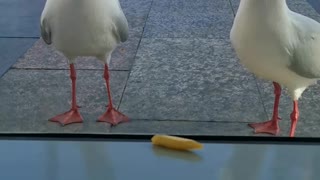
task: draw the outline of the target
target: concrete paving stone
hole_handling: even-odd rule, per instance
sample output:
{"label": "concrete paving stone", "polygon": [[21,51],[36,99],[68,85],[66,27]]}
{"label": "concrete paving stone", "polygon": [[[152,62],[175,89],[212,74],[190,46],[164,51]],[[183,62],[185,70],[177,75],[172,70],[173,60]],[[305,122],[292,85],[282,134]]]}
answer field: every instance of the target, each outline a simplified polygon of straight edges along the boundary
{"label": "concrete paving stone", "polygon": [[[40,16],[46,1],[44,0],[32,0],[28,1],[22,0],[13,0],[9,1],[5,0],[0,0],[0,36],[19,37],[40,37]],[[152,1],[153,0],[121,0],[120,2],[124,12],[128,20],[129,26],[131,30],[129,36],[133,38],[137,38],[141,36],[145,22],[147,18]]]}
{"label": "concrete paving stone", "polygon": [[[320,22],[320,17],[319,13],[317,13],[316,9],[320,9],[319,3],[318,2],[320,1],[314,0],[287,0],[288,7],[292,10],[296,12],[304,15],[314,19]],[[233,8],[234,12],[237,12],[239,5],[240,1],[238,0],[230,0],[231,3]]]}
{"label": "concrete paving stone", "polygon": [[27,0],[29,1],[21,0],[9,0],[11,1],[4,0],[0,0],[0,37],[40,37],[40,16],[46,0]]}
{"label": "concrete paving stone", "polygon": [[240,2],[239,0],[229,0],[231,6],[234,14],[234,16],[237,12]]}
{"label": "concrete paving stone", "polygon": [[[70,109],[71,97],[71,82],[69,78],[69,70],[10,70],[0,81],[0,131],[3,132],[89,132],[108,132],[110,126],[105,123],[96,123],[97,118],[105,111],[108,101],[104,81],[102,77],[103,71],[99,70],[78,70],[77,87],[77,95],[78,105],[82,107],[80,111],[84,119],[84,125],[79,125],[75,124],[62,127],[58,124],[46,121],[50,118]],[[124,87],[127,77],[127,72],[111,72],[111,87],[113,95],[113,99],[116,106],[118,106]]]}
{"label": "concrete paving stone", "polygon": [[229,136],[231,135],[244,136],[248,136],[252,135],[251,129],[247,128],[247,123],[236,123],[230,122],[232,123],[220,122],[203,122],[181,121],[165,121],[143,120],[132,120],[132,123],[120,124],[111,128],[111,133],[115,134],[119,133],[124,134],[169,134],[184,135],[188,134],[193,135],[225,135]]}
{"label": "concrete paving stone", "polygon": [[0,78],[15,62],[16,64],[17,59],[21,56],[33,45],[36,40],[35,39],[23,38],[0,38]]}
{"label": "concrete paving stone", "polygon": [[27,0],[29,1],[21,0],[9,0],[11,1],[5,0],[0,0],[0,16],[14,17],[33,16],[37,16],[41,15],[42,10],[46,1],[47,0]]}
{"label": "concrete paving stone", "polygon": [[312,3],[308,3],[308,1],[312,2],[314,0],[290,0],[292,1],[288,1],[288,7],[292,10],[296,12],[309,17],[319,22],[320,22],[320,15],[315,9],[315,7],[311,6],[314,4]]}
{"label": "concrete paving stone", "polygon": [[135,64],[131,73],[120,109],[135,119],[181,120],[210,121],[233,121],[244,122],[265,117],[265,113],[261,104],[254,78],[245,71],[240,66],[232,57],[232,51],[225,43],[212,40],[198,39],[143,39],[141,43],[141,47],[137,55]]}
{"label": "concrete paving stone", "polygon": [[130,30],[129,37],[132,38],[140,38],[142,35],[143,29],[149,13],[152,4],[152,0],[120,0],[121,6],[123,10],[128,21],[129,26]]}
{"label": "concrete paving stone", "polygon": [[[188,135],[201,135],[224,136],[273,136],[268,134],[254,134],[253,129],[248,126],[247,123],[241,122],[206,122],[184,121],[176,121],[142,120],[132,120],[132,123],[128,123],[120,124],[117,126],[112,127],[110,133],[115,134],[165,134]],[[299,122],[299,126],[296,131],[296,137],[320,137],[320,128],[319,123],[309,122]],[[280,121],[279,125],[281,129],[279,136],[284,137],[288,137],[290,128],[290,121]]]}
{"label": "concrete paving stone", "polygon": [[139,71],[148,71],[151,69],[161,69],[173,71],[177,70],[184,71],[204,71],[213,70],[215,74],[223,74],[230,76],[235,74],[251,75],[240,64],[233,49],[232,48],[228,40],[217,40],[197,38],[188,39],[184,38],[143,38],[136,57],[137,61],[134,70]]}
{"label": "concrete paving stone", "polygon": [[307,0],[308,3],[319,13],[320,13],[320,2],[317,0]]}
{"label": "concrete paving stone", "polygon": [[[15,68],[34,68],[57,69],[68,69],[68,65],[67,60],[64,55],[57,51],[52,45],[48,46],[42,39],[39,39],[32,48],[31,48],[19,59],[17,63],[12,66]],[[112,55],[111,63],[110,68],[112,70],[130,70],[132,66],[136,52],[138,48],[139,40],[138,38],[131,38],[126,42],[119,45]],[[94,57],[78,57],[76,62],[77,68],[82,69],[104,69],[103,64],[99,60]]]}
{"label": "concrete paving stone", "polygon": [[229,36],[229,29],[231,29],[233,18],[232,10],[228,1],[224,0],[216,0],[212,1],[202,0],[177,0],[173,1],[169,0],[164,0],[160,1],[154,1],[146,25],[143,37],[152,38],[191,38],[196,37],[220,39],[227,39]]}

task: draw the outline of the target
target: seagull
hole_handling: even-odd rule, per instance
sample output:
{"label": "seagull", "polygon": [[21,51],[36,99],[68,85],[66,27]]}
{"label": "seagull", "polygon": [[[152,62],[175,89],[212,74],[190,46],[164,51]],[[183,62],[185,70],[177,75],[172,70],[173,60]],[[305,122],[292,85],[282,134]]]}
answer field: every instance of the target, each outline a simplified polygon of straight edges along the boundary
{"label": "seagull", "polygon": [[45,43],[49,45],[51,44],[68,59],[70,70],[70,76],[72,84],[72,102],[71,109],[48,120],[50,121],[60,123],[62,126],[73,123],[82,123],[83,119],[78,109],[76,98],[76,71],[74,65],[76,58],[80,56],[90,56],[95,57],[104,64],[104,77],[108,94],[109,103],[106,112],[98,118],[98,122],[106,122],[116,126],[119,123],[129,121],[128,117],[115,109],[112,102],[112,98],[110,89],[109,74],[108,66],[110,62],[112,52],[120,43],[125,42],[128,38],[128,23],[118,0],[47,0],[40,19],[41,36]]}
{"label": "seagull", "polygon": [[299,116],[298,101],[305,89],[312,85],[316,84],[320,76],[320,23],[310,18],[292,11],[288,7],[285,0],[241,0],[230,34],[231,43],[242,65],[250,72],[263,79],[273,82],[275,96],[273,114],[270,121],[248,124],[253,128],[256,133],[266,133],[274,135],[278,135],[280,130],[278,123],[278,109],[281,92],[281,86],[286,87],[293,102],[293,109],[290,116],[291,122],[290,137],[294,137],[295,131]]}

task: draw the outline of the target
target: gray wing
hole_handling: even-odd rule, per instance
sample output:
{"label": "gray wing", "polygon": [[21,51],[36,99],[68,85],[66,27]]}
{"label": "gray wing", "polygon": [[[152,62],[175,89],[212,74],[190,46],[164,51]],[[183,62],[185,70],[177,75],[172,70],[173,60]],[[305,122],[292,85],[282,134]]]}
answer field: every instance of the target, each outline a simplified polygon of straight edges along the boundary
{"label": "gray wing", "polygon": [[127,40],[129,36],[129,29],[127,20],[124,14],[122,13],[119,15],[114,17],[113,20],[113,21],[115,25],[115,29],[114,27],[113,32],[120,41],[123,42],[127,41]]}
{"label": "gray wing", "polygon": [[296,34],[298,39],[299,43],[295,45],[291,55],[289,69],[290,69],[299,75],[303,77],[313,79],[320,78],[320,24],[314,20],[301,16],[296,15],[299,22],[299,27],[296,26],[297,30]]}
{"label": "gray wing", "polygon": [[41,35],[41,36],[45,42],[45,43],[49,45],[52,44],[51,33],[50,29],[47,22],[45,18],[43,18],[40,23]]}
{"label": "gray wing", "polygon": [[[320,56],[319,56],[316,57],[311,47],[310,46],[311,49],[308,49],[309,46],[306,45],[305,47],[300,47],[300,50],[295,52],[291,58],[290,60],[291,62],[289,68],[297,74],[303,77],[312,79],[319,78],[320,78]],[[320,53],[315,53],[318,54],[320,55]]]}

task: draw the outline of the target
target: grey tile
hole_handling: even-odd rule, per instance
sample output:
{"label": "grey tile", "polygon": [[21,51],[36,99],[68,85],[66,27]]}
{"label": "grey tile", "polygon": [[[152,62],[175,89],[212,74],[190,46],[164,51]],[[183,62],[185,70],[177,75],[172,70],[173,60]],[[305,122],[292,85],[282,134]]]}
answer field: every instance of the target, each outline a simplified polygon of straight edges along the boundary
{"label": "grey tile", "polygon": [[231,29],[233,18],[232,10],[228,1],[224,0],[216,0],[212,1],[202,0],[177,0],[173,1],[169,0],[164,0],[160,1],[154,1],[146,25],[143,37],[162,38],[182,38],[197,37],[221,39],[225,39],[229,37],[229,29]]}
{"label": "grey tile", "polygon": [[244,136],[251,136],[252,134],[251,129],[249,129],[246,123],[230,122],[232,123],[210,122],[199,122],[177,121],[164,121],[142,120],[132,120],[132,123],[120,124],[117,126],[111,128],[111,133],[115,134],[119,133],[124,134],[161,134],[190,135],[211,135]]}
{"label": "grey tile", "polygon": [[40,16],[46,0],[27,0],[29,1],[21,0],[9,0],[11,1],[4,0],[0,0],[0,16],[14,17],[31,16]]}
{"label": "grey tile", "polygon": [[238,63],[232,54],[231,48],[224,43],[211,40],[197,39],[193,40],[183,39],[143,39],[141,46],[126,89],[121,106],[121,110],[125,112],[131,117],[135,119],[181,120],[220,121],[239,121],[237,122],[251,121],[265,116],[263,109],[253,77],[246,72]]}
{"label": "grey tile", "polygon": [[[315,3],[314,0],[287,0],[288,7],[292,10],[296,12],[304,15],[314,19],[318,21],[320,21],[320,16],[315,9],[319,9],[318,4],[320,3]],[[240,1],[238,0],[230,0],[231,3],[233,8],[234,12],[237,12],[239,5]]]}
{"label": "grey tile", "polygon": [[129,34],[130,38],[141,38],[144,26],[146,21],[152,4],[152,0],[120,0],[121,6],[123,10],[128,21],[130,32]]}
{"label": "grey tile", "polygon": [[23,55],[32,45],[36,40],[35,39],[31,39],[5,38],[0,38],[0,77],[17,61],[19,57]]}
{"label": "grey tile", "polygon": [[[105,123],[96,123],[97,118],[105,111],[107,102],[108,104],[104,81],[102,77],[103,71],[98,70],[78,70],[77,91],[78,105],[82,106],[80,111],[84,119],[85,124],[75,124],[64,127],[60,127],[60,125],[46,121],[50,118],[70,109],[71,97],[71,83],[69,77],[69,72],[66,70],[10,70],[0,81],[0,130],[2,132],[99,132],[107,132],[110,126]],[[111,86],[115,105],[118,105],[122,94],[127,76],[127,72],[111,72]]]}
{"label": "grey tile", "polygon": [[233,49],[227,40],[219,40],[196,38],[189,39],[181,38],[145,38],[141,41],[139,50],[136,56],[136,63],[133,70],[141,72],[157,69],[161,69],[169,71],[173,71],[177,70],[182,71],[205,71],[212,70],[216,74],[223,74],[227,76],[239,75],[240,74],[249,76],[250,75],[240,64]]}
{"label": "grey tile", "polygon": [[240,2],[239,0],[229,0],[230,3],[232,7],[234,14],[234,16],[237,12]]}
{"label": "grey tile", "polygon": [[305,0],[290,0],[292,1],[287,1],[288,5],[289,8],[294,11],[301,14],[309,17],[320,22],[320,14],[315,10],[311,4],[310,4]]}
{"label": "grey tile", "polygon": [[[68,68],[67,59],[51,45],[50,46],[46,45],[42,39],[41,39],[36,42],[34,46],[28,50],[26,54],[23,55],[13,67],[16,68],[36,68],[57,69],[64,69]],[[127,70],[131,69],[138,46],[139,42],[139,39],[135,38],[134,39],[130,39],[126,42],[119,45],[112,55],[110,70]],[[103,69],[104,67],[100,61],[93,57],[79,57],[76,62],[78,69]]]}
{"label": "grey tile", "polygon": [[[131,123],[120,124],[112,128],[110,133],[115,134],[164,134],[187,135],[201,135],[224,136],[273,136],[268,134],[255,134],[251,128],[246,123],[242,122],[207,122],[185,121],[175,121],[171,120],[169,121],[147,120],[132,120]],[[300,121],[297,129],[295,135],[297,137],[320,137],[320,122],[311,121]],[[290,121],[283,120],[279,122],[280,129],[281,127],[280,134],[277,136],[284,137],[288,137],[290,129]]]}
{"label": "grey tile", "polygon": [[[0,2],[0,36],[21,37],[27,37],[32,36],[39,37],[40,35],[39,29],[40,17],[42,11],[45,4],[45,0],[32,0],[28,1],[22,0],[14,0],[10,1],[2,0]],[[130,37],[135,38],[141,37],[143,29],[149,10],[151,6],[152,0],[121,0],[120,2],[124,12],[128,20],[130,29]]]}
{"label": "grey tile", "polygon": [[[319,131],[320,125],[320,116],[317,109],[320,109],[320,97],[319,93],[320,91],[320,87],[318,83],[317,85],[311,86],[303,93],[299,101],[299,106],[300,116],[297,127],[296,132],[296,136],[304,136],[319,137],[320,135]],[[284,135],[288,136],[289,131],[291,123],[290,115],[292,111],[293,106],[292,101],[285,87],[282,87],[283,89],[279,107],[279,114],[282,118],[281,124],[283,123],[281,130],[285,130]],[[272,114],[274,101],[273,86],[271,82],[265,81],[259,79],[258,83],[264,105],[268,114],[269,118],[271,118]],[[263,121],[266,119],[261,119],[256,122]]]}
{"label": "grey tile", "polygon": [[40,33],[39,29],[40,19],[41,12],[44,6],[45,0],[32,0],[28,1],[22,0],[14,0],[10,1],[0,0],[0,36],[3,37],[39,37]]}
{"label": "grey tile", "polygon": [[307,0],[308,3],[319,13],[320,13],[320,2],[317,0]]}

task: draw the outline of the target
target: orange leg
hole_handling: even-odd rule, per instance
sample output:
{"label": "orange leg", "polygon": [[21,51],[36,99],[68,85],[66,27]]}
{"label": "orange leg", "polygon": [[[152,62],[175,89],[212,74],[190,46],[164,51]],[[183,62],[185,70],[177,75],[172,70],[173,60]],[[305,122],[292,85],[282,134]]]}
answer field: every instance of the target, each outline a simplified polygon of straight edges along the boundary
{"label": "orange leg", "polygon": [[280,99],[281,91],[281,87],[278,83],[274,82],[273,83],[274,87],[274,91],[275,97],[273,114],[272,119],[268,121],[259,123],[252,123],[248,125],[253,128],[255,131],[255,133],[266,133],[274,135],[278,135],[280,131],[279,125],[278,124],[278,120],[280,119],[278,115],[278,110]]}
{"label": "orange leg", "polygon": [[129,118],[115,109],[113,106],[111,92],[110,87],[110,83],[109,79],[110,79],[109,73],[108,66],[109,65],[105,64],[104,77],[106,82],[106,86],[108,94],[109,104],[105,113],[98,118],[98,122],[107,122],[113,125],[116,125],[122,122],[126,122],[129,121]]}
{"label": "orange leg", "polygon": [[298,101],[294,101],[293,104],[293,111],[290,116],[291,118],[291,126],[290,133],[290,137],[294,137],[295,131],[299,116],[298,103]]}
{"label": "orange leg", "polygon": [[58,115],[48,120],[50,121],[59,123],[64,126],[65,125],[73,123],[80,123],[84,120],[83,119],[78,109],[78,107],[76,101],[76,72],[74,66],[74,64],[70,64],[70,77],[72,81],[72,106],[70,110],[64,113]]}

